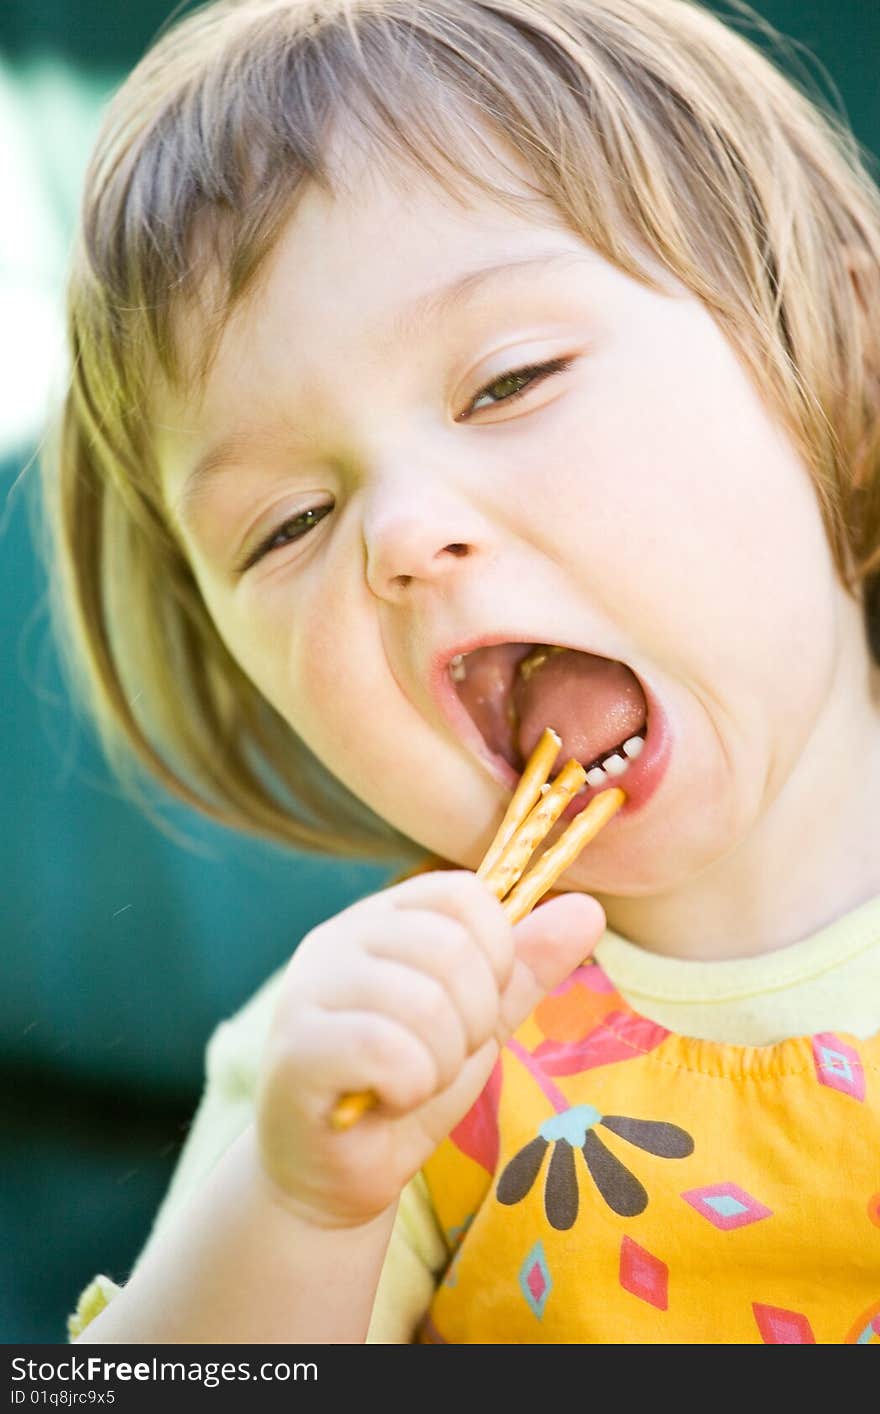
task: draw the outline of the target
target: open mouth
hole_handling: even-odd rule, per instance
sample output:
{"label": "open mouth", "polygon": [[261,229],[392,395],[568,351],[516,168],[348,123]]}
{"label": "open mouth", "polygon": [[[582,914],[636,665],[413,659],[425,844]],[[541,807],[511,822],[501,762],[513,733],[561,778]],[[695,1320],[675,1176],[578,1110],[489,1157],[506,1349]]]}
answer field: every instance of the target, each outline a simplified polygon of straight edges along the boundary
{"label": "open mouth", "polygon": [[572,756],[585,767],[588,787],[593,790],[616,784],[643,752],[647,734],[648,707],[640,682],[623,662],[556,645],[511,642],[486,646],[452,658],[448,670],[460,700],[491,750],[519,773],[546,726],[552,727],[563,739],[553,776]]}

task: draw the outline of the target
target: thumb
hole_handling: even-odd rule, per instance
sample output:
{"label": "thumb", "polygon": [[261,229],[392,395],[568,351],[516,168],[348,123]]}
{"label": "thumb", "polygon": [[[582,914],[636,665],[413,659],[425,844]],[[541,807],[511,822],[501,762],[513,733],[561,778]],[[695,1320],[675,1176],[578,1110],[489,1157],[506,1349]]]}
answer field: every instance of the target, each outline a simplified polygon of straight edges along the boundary
{"label": "thumb", "polygon": [[541,904],[514,926],[515,962],[509,981],[501,997],[502,1044],[526,1019],[542,997],[561,984],[593,951],[606,928],[605,912],[599,902],[587,894],[568,893],[559,895]]}

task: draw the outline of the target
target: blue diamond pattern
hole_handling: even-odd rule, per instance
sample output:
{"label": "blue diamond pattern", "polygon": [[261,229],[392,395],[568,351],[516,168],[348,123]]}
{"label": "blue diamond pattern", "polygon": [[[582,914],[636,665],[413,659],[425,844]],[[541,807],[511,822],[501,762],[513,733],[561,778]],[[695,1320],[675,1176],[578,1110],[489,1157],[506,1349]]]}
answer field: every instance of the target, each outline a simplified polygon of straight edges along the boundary
{"label": "blue diamond pattern", "polygon": [[747,1211],[746,1206],[731,1195],[721,1194],[712,1196],[704,1196],[703,1202],[721,1215],[727,1217]]}
{"label": "blue diamond pattern", "polygon": [[822,1047],[822,1061],[830,1072],[841,1077],[848,1083],[852,1083],[853,1075],[850,1063],[845,1055],[826,1047]]}

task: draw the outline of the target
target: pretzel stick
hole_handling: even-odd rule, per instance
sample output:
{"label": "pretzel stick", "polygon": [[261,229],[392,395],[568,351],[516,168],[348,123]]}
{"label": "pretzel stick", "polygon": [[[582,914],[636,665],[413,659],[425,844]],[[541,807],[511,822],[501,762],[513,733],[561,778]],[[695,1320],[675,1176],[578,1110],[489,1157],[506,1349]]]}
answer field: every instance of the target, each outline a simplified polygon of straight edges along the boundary
{"label": "pretzel stick", "polygon": [[612,787],[597,794],[584,809],[570,823],[561,837],[545,851],[536,864],[525,874],[501,903],[511,923],[516,923],[528,914],[541,897],[547,892],[585,846],[625,803],[626,795],[620,787]]}
{"label": "pretzel stick", "polygon": [[562,740],[552,728],[547,726],[529,758],[512,797],[500,826],[476,872],[478,877],[483,878],[489,873],[511,837],[523,822],[538,799],[558,754]]}
{"label": "pretzel stick", "polygon": [[[582,766],[572,758],[549,788],[545,783],[561,743],[555,732],[547,727],[529,759],[520,782],[497,833],[477,871],[500,900],[512,924],[524,918],[585,846],[626,801],[625,793],[617,787],[600,792],[572,822],[554,846],[550,847],[533,868],[521,878],[528,860],[586,778]],[[355,1124],[365,1112],[379,1102],[373,1089],[344,1094],[334,1105],[329,1118],[330,1127],[342,1132]]]}
{"label": "pretzel stick", "polygon": [[371,1090],[356,1092],[351,1092],[342,1096],[335,1104],[330,1115],[330,1125],[334,1130],[343,1131],[353,1126],[366,1111],[378,1103],[378,1098],[375,1092]]}
{"label": "pretzel stick", "polygon": [[571,758],[565,765],[545,796],[541,797],[508,842],[494,865],[484,876],[484,881],[499,899],[503,899],[521,876],[534,852],[569,803],[586,781],[586,774],[580,763]]}

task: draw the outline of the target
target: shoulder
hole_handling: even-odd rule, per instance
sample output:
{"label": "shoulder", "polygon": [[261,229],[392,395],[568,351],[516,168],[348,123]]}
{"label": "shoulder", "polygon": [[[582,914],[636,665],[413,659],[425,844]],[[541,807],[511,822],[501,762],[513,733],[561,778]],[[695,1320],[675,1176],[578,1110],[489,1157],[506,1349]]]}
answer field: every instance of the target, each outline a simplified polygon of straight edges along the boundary
{"label": "shoulder", "polygon": [[401,1195],[396,1218],[375,1299],[366,1343],[397,1344],[414,1342],[419,1325],[429,1308],[439,1276],[448,1261],[449,1253],[422,1173],[418,1173],[407,1185]]}

